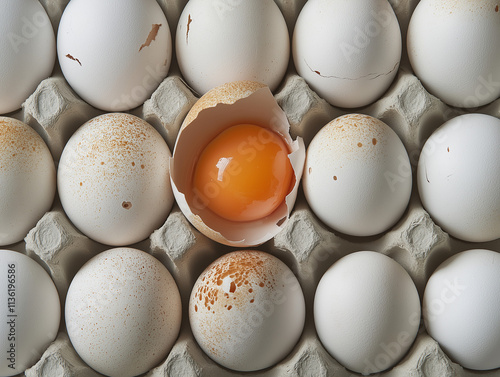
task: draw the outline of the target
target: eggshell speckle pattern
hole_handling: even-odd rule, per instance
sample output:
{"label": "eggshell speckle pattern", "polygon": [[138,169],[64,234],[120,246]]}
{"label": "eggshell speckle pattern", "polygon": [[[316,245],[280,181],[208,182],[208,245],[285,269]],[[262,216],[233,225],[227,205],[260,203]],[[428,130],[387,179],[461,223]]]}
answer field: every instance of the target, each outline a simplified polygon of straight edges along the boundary
{"label": "eggshell speckle pattern", "polygon": [[2,318],[0,350],[2,354],[0,361],[0,376],[12,376],[22,372],[36,363],[48,346],[56,337],[58,331],[61,314],[59,295],[53,282],[45,270],[36,262],[24,254],[8,250],[0,250],[0,269],[2,276],[0,283],[0,300],[2,304],[0,311]]}
{"label": "eggshell speckle pattern", "polygon": [[362,251],[353,253],[340,259],[329,268],[319,282],[314,299],[314,319],[319,338],[330,354],[350,370],[366,375],[380,372],[391,367],[403,358],[413,343],[419,328],[421,312],[419,296],[416,288],[411,278],[402,266],[390,258],[380,253],[369,251]]}
{"label": "eggshell speckle pattern", "polygon": [[56,169],[50,151],[41,137],[30,127],[22,122],[12,118],[0,117],[0,245],[7,245],[21,241],[28,232],[52,205],[56,189]]}
{"label": "eggshell speckle pattern", "polygon": [[118,246],[128,245],[143,240],[165,220],[173,204],[173,197],[169,177],[170,152],[166,143],[155,129],[145,121],[130,114],[112,113],[94,118],[79,128],[67,143],[61,157],[58,172],[58,188],[60,199],[66,213],[74,224],[84,233],[101,243]]}
{"label": "eggshell speckle pattern", "polygon": [[411,194],[412,180],[410,161],[404,145],[393,130],[380,120],[366,115],[350,114],[335,119],[322,128],[316,135],[309,145],[304,171],[303,186],[306,198],[314,213],[326,224],[337,231],[356,236],[367,236],[377,234],[388,229],[400,218],[407,206]]}
{"label": "eggshell speckle pattern", "polygon": [[424,206],[433,218],[442,228],[453,236],[467,241],[478,242],[492,241],[500,237],[500,197],[499,193],[500,181],[500,120],[492,116],[481,114],[467,114],[453,118],[437,129],[425,143],[419,160],[417,173],[419,194]]}
{"label": "eggshell speckle pattern", "polygon": [[53,69],[56,56],[56,40],[49,17],[38,0],[27,0],[19,1],[1,0],[0,5],[0,49],[1,53],[0,66],[0,114],[8,113],[19,109],[24,101],[30,96],[42,80],[49,77]]}
{"label": "eggshell speckle pattern", "polygon": [[181,301],[177,285],[169,272],[157,259],[142,251],[130,248],[117,248],[100,253],[85,264],[74,277],[67,294],[65,310],[66,325],[71,342],[82,359],[96,371],[109,376],[131,377],[139,375],[156,366],[168,354],[178,335],[181,322]]}
{"label": "eggshell speckle pattern", "polygon": [[441,264],[431,276],[426,286],[423,301],[423,309],[425,324],[430,335],[436,339],[449,357],[466,368],[477,370],[488,370],[500,368],[500,325],[498,321],[498,314],[500,310],[500,254],[493,251],[481,249],[473,249],[456,254]]}
{"label": "eggshell speckle pattern", "polygon": [[240,371],[259,370],[273,365],[285,357],[295,345],[303,329],[305,317],[305,302],[299,282],[288,267],[278,259],[264,252],[247,250],[229,253],[212,263],[199,277],[192,290],[189,306],[189,317],[194,336],[201,347],[215,361],[228,368]]}

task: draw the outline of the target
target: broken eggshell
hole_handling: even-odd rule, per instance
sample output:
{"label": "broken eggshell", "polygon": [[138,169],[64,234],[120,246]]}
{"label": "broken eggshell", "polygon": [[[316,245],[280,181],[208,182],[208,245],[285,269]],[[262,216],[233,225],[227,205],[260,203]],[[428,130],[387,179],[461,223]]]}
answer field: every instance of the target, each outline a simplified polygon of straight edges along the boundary
{"label": "broken eggshell", "polygon": [[[286,116],[275,100],[269,88],[263,84],[250,81],[236,81],[214,88],[201,97],[186,116],[177,139],[170,168],[172,187],[176,201],[187,219],[202,233],[213,240],[226,245],[244,247],[260,245],[275,236],[283,227],[287,220],[295,202],[305,159],[305,146],[303,140],[299,137],[294,141],[289,133],[289,124]],[[292,188],[281,205],[271,214],[258,220],[245,222],[236,222],[225,219],[215,214],[194,194],[192,182],[194,169],[200,154],[208,143],[224,130],[234,125],[245,123],[259,125],[267,128],[282,136],[290,151],[289,157],[294,173],[295,181]]]}

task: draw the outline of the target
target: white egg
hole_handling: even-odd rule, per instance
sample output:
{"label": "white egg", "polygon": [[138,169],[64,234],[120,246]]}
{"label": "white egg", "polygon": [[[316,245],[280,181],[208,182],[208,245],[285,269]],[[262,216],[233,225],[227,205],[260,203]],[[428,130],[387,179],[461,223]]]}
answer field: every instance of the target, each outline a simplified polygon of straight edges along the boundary
{"label": "white egg", "polygon": [[287,69],[290,51],[288,29],[281,11],[273,0],[247,1],[242,0],[230,1],[218,1],[190,0],[186,5],[179,19],[176,36],[176,56],[183,76],[189,85],[201,95],[215,87],[233,81],[248,80],[260,82],[275,90],[281,81]]}
{"label": "white egg", "polygon": [[0,284],[0,314],[3,322],[0,328],[0,351],[2,355],[0,359],[0,376],[13,376],[23,372],[37,362],[50,343],[55,339],[59,328],[61,313],[59,295],[53,282],[45,270],[36,262],[24,254],[8,250],[0,250],[0,266],[2,277]]}
{"label": "white egg", "polygon": [[309,206],[319,219],[334,230],[354,236],[368,236],[378,234],[389,229],[403,214],[409,201],[412,185],[411,165],[405,147],[395,132],[388,125],[377,119],[366,115],[350,114],[335,119],[322,128],[313,139],[308,148],[303,177],[303,188]]}
{"label": "white egg", "polygon": [[215,361],[228,368],[239,371],[254,371],[273,366],[287,356],[298,341],[303,329],[305,318],[305,301],[300,285],[293,273],[283,262],[269,254],[258,251],[244,250],[229,253],[215,261],[200,275],[193,288],[189,303],[189,318],[194,337],[203,350]]}
{"label": "white egg", "polygon": [[500,97],[500,39],[499,4],[497,0],[472,1],[468,0],[422,0],[418,4],[410,20],[407,37],[408,53],[413,70],[428,91],[450,105],[459,107],[472,108],[486,104]]}
{"label": "white egg", "polygon": [[108,111],[120,111],[132,109],[144,103],[167,75],[171,63],[172,45],[170,30],[164,13],[155,0],[138,1],[134,0],[71,0],[65,8],[59,26],[57,40],[57,52],[62,71],[69,84],[84,101],[100,109]]}
{"label": "white egg", "polygon": [[180,294],[173,278],[163,264],[150,255],[140,250],[128,248],[117,248],[100,253],[85,264],[75,276],[69,288],[66,300],[65,313],[67,331],[72,344],[79,355],[87,364],[100,373],[110,376],[125,377],[136,376],[146,372],[159,364],[169,353],[179,333],[182,313]]}
{"label": "white egg", "polygon": [[157,131],[145,121],[129,114],[111,113],[91,119],[77,130],[67,143],[61,156],[58,171],[58,191],[64,211],[76,227],[89,237],[101,243],[118,246],[131,244],[145,239],[166,220],[174,200],[170,183],[169,172],[170,151],[166,143]]}
{"label": "white egg", "polygon": [[55,195],[56,187],[56,169],[50,151],[41,137],[29,126],[18,120],[0,116],[0,245],[6,245],[21,241],[51,206]]}
{"label": "white egg", "polygon": [[440,265],[431,276],[427,283],[423,299],[423,310],[425,325],[429,334],[435,339],[450,358],[464,367],[475,370],[487,370],[500,368],[500,324],[498,320],[498,315],[500,311],[500,253],[493,251],[476,249],[462,252],[453,256]]}
{"label": "white egg", "polygon": [[19,109],[24,101],[31,95],[42,80],[50,76],[54,66],[56,55],[56,44],[54,32],[49,17],[38,0],[25,0],[21,1],[1,0],[0,5],[0,50],[2,56],[0,60],[0,114],[11,112]]}
{"label": "white egg", "polygon": [[498,189],[500,185],[500,120],[492,116],[481,114],[466,114],[451,119],[438,128],[425,143],[419,160],[417,173],[418,189],[422,203],[435,222],[451,235],[462,240],[474,242],[489,241],[500,238],[500,197]]}
{"label": "white egg", "polygon": [[312,89],[333,105],[348,108],[364,106],[374,102],[387,90],[397,73],[400,64],[402,44],[399,23],[388,0],[308,0],[299,14],[295,27],[292,44],[293,58],[298,74],[303,77]]}
{"label": "white egg", "polygon": [[382,254],[369,251],[351,253],[334,263],[321,278],[315,294],[314,303],[314,319],[318,335],[323,345],[334,358],[348,369],[366,375],[383,371],[398,363],[405,355],[410,348],[418,332],[421,312],[419,296],[413,281],[404,268],[392,259]]}

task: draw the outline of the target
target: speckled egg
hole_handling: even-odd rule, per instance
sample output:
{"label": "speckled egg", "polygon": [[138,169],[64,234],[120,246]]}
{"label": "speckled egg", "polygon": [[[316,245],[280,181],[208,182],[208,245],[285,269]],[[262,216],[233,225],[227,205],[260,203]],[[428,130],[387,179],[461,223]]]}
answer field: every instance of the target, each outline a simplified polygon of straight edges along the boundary
{"label": "speckled egg", "polygon": [[66,326],[72,345],[83,360],[96,371],[108,376],[126,377],[139,375],[158,365],[167,355],[174,343],[180,330],[181,318],[181,299],[176,283],[167,269],[157,259],[142,251],[130,248],[117,248],[102,252],[85,264],[74,277],[67,294],[65,309]]}
{"label": "speckled egg", "polygon": [[128,114],[110,113],[92,119],[79,128],[67,143],[61,156],[58,171],[58,187],[60,199],[65,212],[76,227],[90,238],[102,243],[115,246],[123,246],[138,242],[146,238],[165,221],[173,203],[173,196],[170,183],[169,172],[170,151],[165,141],[153,127],[140,118]]}
{"label": "speckled egg", "polygon": [[263,252],[246,250],[229,253],[212,263],[199,277],[192,290],[189,305],[189,318],[194,336],[200,346],[213,360],[230,369],[241,371],[252,371],[270,367],[284,358],[293,348],[301,335],[305,318],[305,301],[300,285],[294,274],[282,261],[271,255]]}
{"label": "speckled egg", "polygon": [[395,224],[405,211],[410,198],[412,186],[412,172],[408,155],[402,142],[394,131],[385,123],[371,116],[359,114],[349,114],[335,119],[322,128],[313,139],[308,147],[303,179],[303,187],[306,198],[313,212],[327,225],[336,231],[355,236],[371,236],[385,231]]}
{"label": "speckled egg", "polygon": [[29,231],[52,205],[56,189],[56,169],[49,149],[41,137],[31,127],[20,121],[12,118],[0,117],[0,245],[8,245],[22,240]]}

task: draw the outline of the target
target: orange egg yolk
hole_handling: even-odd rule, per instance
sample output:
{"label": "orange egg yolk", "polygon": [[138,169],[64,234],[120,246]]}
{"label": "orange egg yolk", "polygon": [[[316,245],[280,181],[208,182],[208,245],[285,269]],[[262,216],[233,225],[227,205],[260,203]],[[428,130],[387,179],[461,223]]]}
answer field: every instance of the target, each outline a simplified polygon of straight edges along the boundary
{"label": "orange egg yolk", "polygon": [[198,160],[194,171],[193,182],[194,194],[197,202],[201,203],[219,216],[232,221],[242,222],[260,219],[270,214],[280,206],[291,189],[294,172],[288,157],[289,151],[285,142],[281,136],[266,128],[249,124],[242,124],[230,127],[222,132],[205,147]]}

